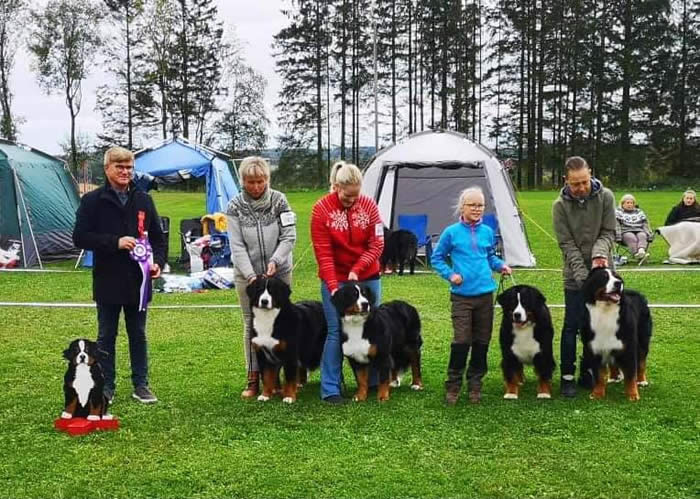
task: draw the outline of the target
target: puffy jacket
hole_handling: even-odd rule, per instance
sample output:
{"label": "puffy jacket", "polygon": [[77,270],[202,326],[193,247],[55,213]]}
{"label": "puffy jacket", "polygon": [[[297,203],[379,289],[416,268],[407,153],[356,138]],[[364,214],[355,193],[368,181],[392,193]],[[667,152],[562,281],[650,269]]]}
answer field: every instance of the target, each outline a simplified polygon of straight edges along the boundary
{"label": "puffy jacket", "polygon": [[[138,211],[145,212],[144,228],[148,233],[148,237],[153,250],[153,260],[162,268],[165,263],[165,241],[160,222],[153,200],[146,192],[135,188],[132,183],[128,192],[128,199],[125,205],[120,202],[115,191],[105,185],[82,196],[76,215],[76,221],[73,233],[73,241],[77,247],[93,251],[93,298],[97,303],[137,305],[139,301],[139,293],[142,280],[142,271],[138,264],[129,257],[129,251],[118,249],[119,238],[126,236],[138,237]],[[148,278],[149,297],[151,282]]]}
{"label": "puffy jacket", "polygon": [[565,289],[579,290],[591,269],[593,257],[607,257],[608,265],[613,266],[612,250],[614,246],[616,228],[615,201],[612,191],[604,187],[598,179],[592,179],[591,193],[584,199],[575,198],[570,195],[568,186],[563,188],[553,204],[552,212],[554,231],[564,259],[563,273]]}
{"label": "puffy jacket", "polygon": [[[463,296],[476,296],[495,291],[498,286],[491,275],[493,271],[499,272],[505,263],[495,255],[495,237],[491,228],[480,221],[471,224],[461,221],[445,228],[440,237],[437,245],[432,254],[431,263],[433,267],[439,275],[448,281],[453,274],[460,274],[464,280],[459,286],[450,282],[451,292]],[[447,262],[448,256],[451,261],[451,266]]]}

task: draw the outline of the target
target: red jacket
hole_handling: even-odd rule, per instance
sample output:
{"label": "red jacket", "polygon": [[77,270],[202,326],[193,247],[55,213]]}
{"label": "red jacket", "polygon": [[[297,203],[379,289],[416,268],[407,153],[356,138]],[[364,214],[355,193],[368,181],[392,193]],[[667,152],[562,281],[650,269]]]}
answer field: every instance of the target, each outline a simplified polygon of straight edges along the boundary
{"label": "red jacket", "polygon": [[361,281],[379,273],[380,269],[379,259],[384,248],[383,226],[376,203],[369,197],[361,195],[349,209],[344,208],[336,193],[331,193],[318,200],[313,208],[311,218],[311,237],[316,258],[319,268],[318,276],[327,284],[329,291],[334,292],[338,287],[338,281],[347,281],[349,272],[355,272]]}

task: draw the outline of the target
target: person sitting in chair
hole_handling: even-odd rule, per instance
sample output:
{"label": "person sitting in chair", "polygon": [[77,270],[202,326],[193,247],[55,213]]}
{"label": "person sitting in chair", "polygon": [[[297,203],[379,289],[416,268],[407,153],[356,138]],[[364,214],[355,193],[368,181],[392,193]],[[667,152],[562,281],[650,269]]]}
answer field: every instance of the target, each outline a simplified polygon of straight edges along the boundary
{"label": "person sitting in chair", "polygon": [[641,260],[647,257],[647,249],[653,234],[647,217],[643,210],[639,208],[633,195],[626,194],[621,198],[619,207],[615,210],[616,224],[616,241],[625,245],[636,258]]}
{"label": "person sitting in chair", "polygon": [[700,221],[700,205],[697,200],[696,191],[689,189],[684,192],[680,202],[672,208],[664,224],[666,226],[673,225],[679,222],[687,220],[694,221]]}

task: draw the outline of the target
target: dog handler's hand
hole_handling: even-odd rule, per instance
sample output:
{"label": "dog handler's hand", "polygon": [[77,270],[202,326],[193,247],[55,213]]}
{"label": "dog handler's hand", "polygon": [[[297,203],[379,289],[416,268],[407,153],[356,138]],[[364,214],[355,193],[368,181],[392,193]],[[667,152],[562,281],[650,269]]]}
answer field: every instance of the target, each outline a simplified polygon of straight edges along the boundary
{"label": "dog handler's hand", "polygon": [[136,243],[136,239],[130,236],[124,236],[118,239],[118,249],[123,250],[131,250],[135,247]]}
{"label": "dog handler's hand", "polygon": [[152,280],[153,279],[157,279],[161,274],[161,270],[160,266],[156,263],[154,263],[151,268],[150,272]]}
{"label": "dog handler's hand", "polygon": [[458,285],[462,284],[463,280],[462,276],[459,274],[456,273],[451,276],[450,277],[450,282],[456,285]]}
{"label": "dog handler's hand", "polygon": [[592,268],[602,267],[604,268],[608,266],[606,257],[594,257],[592,261]]}
{"label": "dog handler's hand", "polygon": [[277,270],[276,264],[274,262],[270,262],[267,267],[266,275],[269,277],[270,277],[274,276]]}
{"label": "dog handler's hand", "polygon": [[350,272],[348,275],[348,280],[353,281],[357,281],[359,280],[357,274],[354,272]]}
{"label": "dog handler's hand", "polygon": [[512,273],[512,268],[510,267],[506,264],[504,264],[501,270],[501,273],[504,275],[511,275]]}

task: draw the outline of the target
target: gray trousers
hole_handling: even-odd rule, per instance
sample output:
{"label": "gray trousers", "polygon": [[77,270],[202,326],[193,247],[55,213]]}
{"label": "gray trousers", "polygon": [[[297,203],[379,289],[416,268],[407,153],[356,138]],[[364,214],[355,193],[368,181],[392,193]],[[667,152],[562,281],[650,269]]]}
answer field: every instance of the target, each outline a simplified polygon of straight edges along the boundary
{"label": "gray trousers", "polygon": [[645,251],[648,246],[648,242],[646,233],[642,231],[638,232],[626,232],[622,234],[622,240],[625,246],[627,246],[633,254],[637,253],[639,249],[644,249]]}
{"label": "gray trousers", "polygon": [[[248,373],[259,371],[256,354],[252,350],[251,342],[252,324],[253,318],[249,299],[246,292],[247,281],[241,274],[234,273],[234,280],[235,288],[239,298],[239,302],[242,316],[244,332],[243,338],[245,359]],[[277,274],[276,276],[286,283],[291,286],[292,280],[292,274],[290,272],[285,274]]]}

